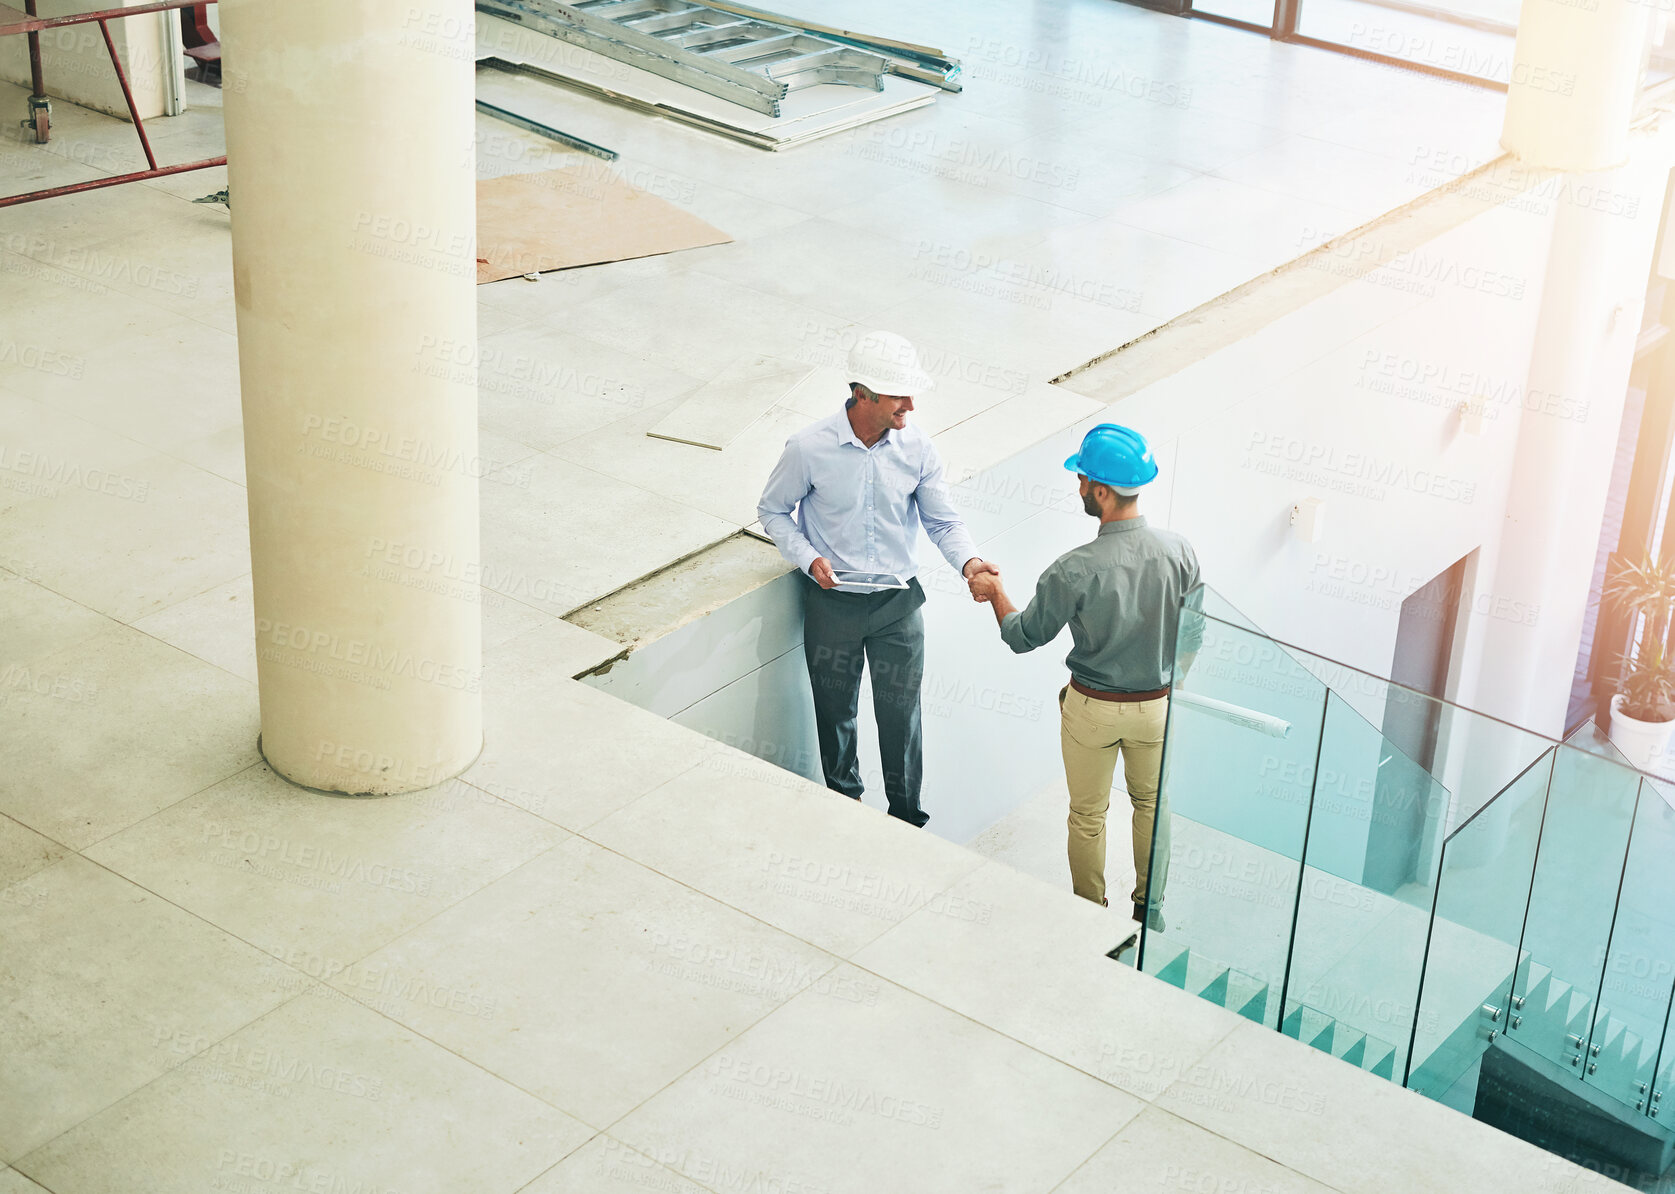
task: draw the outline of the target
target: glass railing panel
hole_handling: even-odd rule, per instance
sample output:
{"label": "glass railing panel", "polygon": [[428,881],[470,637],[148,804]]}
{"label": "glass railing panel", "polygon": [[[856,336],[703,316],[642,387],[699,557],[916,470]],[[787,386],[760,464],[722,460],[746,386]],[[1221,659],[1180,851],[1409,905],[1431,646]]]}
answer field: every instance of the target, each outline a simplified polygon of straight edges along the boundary
{"label": "glass railing panel", "polygon": [[1162,775],[1158,829],[1153,849],[1152,886],[1164,927],[1148,929],[1142,942],[1140,968],[1163,978],[1236,971],[1261,994],[1242,996],[1239,1011],[1273,1028],[1280,1019],[1278,995],[1290,942],[1301,857],[1326,691],[1289,653],[1261,635],[1188,609],[1181,619],[1178,665],[1191,661],[1189,673],[1176,676]]}
{"label": "glass railing panel", "polygon": [[1591,1025],[1588,1052],[1583,1068],[1583,1079],[1635,1111],[1649,1112],[1653,1077],[1675,986],[1675,786],[1647,777],[1642,780],[1614,924],[1604,959],[1604,978]]}
{"label": "glass railing panel", "polygon": [[1200,585],[1189,594],[1187,600],[1191,607],[1202,611],[1205,615],[1229,626],[1263,636],[1263,631],[1249,618],[1218,591],[1205,585]]}
{"label": "glass railing panel", "polygon": [[1601,728],[1595,720],[1589,719],[1564,740],[1565,745],[1612,761],[1624,767],[1634,767],[1631,762]]}
{"label": "glass railing panel", "polygon": [[[1662,1029],[1655,1035],[1659,1043],[1643,1111],[1649,1117],[1667,1128],[1675,1123],[1675,1007],[1665,1005]],[[1675,801],[1675,792],[1667,782],[1647,780],[1647,787],[1657,792],[1657,805],[1667,806]],[[1666,947],[1662,957],[1646,964],[1656,972],[1660,960],[1666,968],[1675,961],[1675,947]],[[1675,905],[1666,898],[1662,910],[1648,909],[1648,917],[1657,916],[1660,910],[1664,918],[1675,916]],[[1660,979],[1649,978],[1645,981],[1650,989],[1665,985]],[[1660,925],[1658,933],[1666,942],[1669,938],[1670,929]],[[1675,867],[1665,863],[1666,869],[1675,873]],[[1656,849],[1648,845],[1647,857]],[[1659,823],[1661,831],[1662,815],[1660,810]],[[1630,976],[1634,968],[1631,962]]]}
{"label": "glass railing panel", "polygon": [[1441,854],[1435,900],[1409,1057],[1409,1087],[1441,1100],[1482,1055],[1491,1034],[1503,1027],[1519,951],[1556,748],[1538,758],[1499,795],[1446,839]]}
{"label": "glass railing panel", "polygon": [[1331,660],[1296,653],[1309,670],[1408,757],[1435,776],[1452,793],[1449,809],[1436,828],[1444,835],[1466,821],[1555,743],[1546,737]]}
{"label": "glass railing panel", "polygon": [[1283,1015],[1306,1006],[1330,1015],[1340,1031],[1353,1030],[1378,1041],[1398,1040],[1391,1072],[1403,1071],[1416,1009],[1442,843],[1439,826],[1449,807],[1449,791],[1334,693],[1330,694],[1315,780],[1290,971],[1285,991]]}
{"label": "glass railing panel", "polygon": [[1438,777],[1454,795],[1445,831],[1450,833],[1477,814],[1494,797],[1555,745],[1550,739],[1469,710],[1451,705],[1443,715],[1440,753],[1446,757],[1446,764],[1434,768]]}
{"label": "glass railing panel", "polygon": [[1521,967],[1512,994],[1517,1020],[1508,1024],[1508,1038],[1582,1075],[1589,1031],[1605,968],[1604,944],[1609,940],[1639,787],[1639,774],[1603,756],[1564,746],[1557,748],[1521,947],[1528,964]]}

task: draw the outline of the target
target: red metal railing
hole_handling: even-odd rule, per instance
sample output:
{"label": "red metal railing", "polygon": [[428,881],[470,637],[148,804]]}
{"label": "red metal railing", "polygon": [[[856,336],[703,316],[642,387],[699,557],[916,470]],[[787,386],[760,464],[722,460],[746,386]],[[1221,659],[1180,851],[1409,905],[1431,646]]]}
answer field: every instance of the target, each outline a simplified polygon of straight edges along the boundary
{"label": "red metal railing", "polygon": [[189,8],[216,0],[166,0],[162,2],[44,18],[36,13],[36,0],[25,0],[26,11],[20,11],[0,2],[0,35],[23,34],[28,37],[33,91],[31,110],[39,143],[48,139],[49,119],[45,105],[45,81],[38,34],[44,30],[80,24],[98,24],[148,164],[148,169],[0,198],[0,208],[54,197],[227,164],[225,156],[169,166],[159,166],[134,100],[132,91],[109,29],[109,20]]}

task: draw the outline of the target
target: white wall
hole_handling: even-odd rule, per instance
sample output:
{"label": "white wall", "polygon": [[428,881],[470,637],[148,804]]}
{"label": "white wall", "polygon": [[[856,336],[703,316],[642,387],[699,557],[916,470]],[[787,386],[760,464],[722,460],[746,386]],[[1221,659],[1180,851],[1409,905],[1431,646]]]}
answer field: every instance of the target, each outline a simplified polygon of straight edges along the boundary
{"label": "white wall", "polygon": [[[1536,197],[1493,210],[1431,243],[1406,269],[1384,270],[1316,302],[1240,344],[1117,405],[1115,417],[1166,431],[1177,440],[1173,522],[1197,543],[1213,582],[1267,631],[1376,674],[1389,674],[1402,598],[1476,549],[1475,577],[1451,696],[1462,703],[1558,733],[1576,647],[1636,330],[1669,163],[1668,150],[1649,145],[1635,164],[1592,182],[1630,195],[1633,215],[1587,213]],[[1587,256],[1594,275],[1583,287],[1569,262],[1564,276],[1546,277],[1556,220],[1562,237],[1591,227],[1600,242]],[[1327,500],[1325,534],[1319,544],[1300,543],[1285,524],[1290,503],[1310,494]],[[1395,288],[1418,281],[1417,270],[1506,279],[1485,290],[1439,284],[1420,297]],[[1462,435],[1454,386],[1489,394],[1483,433]],[[1562,455],[1515,474],[1515,457],[1534,440],[1562,445]],[[1508,567],[1503,556],[1533,554],[1552,561],[1543,569]],[[1571,363],[1560,385],[1553,360],[1531,359],[1538,343]],[[1513,664],[1536,655],[1547,664],[1530,684]],[[1555,506],[1544,497],[1560,487],[1565,500]]]}
{"label": "white wall", "polygon": [[[1405,260],[1312,304],[1248,340],[1117,406],[1117,417],[1179,429],[1173,523],[1197,542],[1212,581],[1268,632],[1379,676],[1390,673],[1402,600],[1462,557],[1473,557],[1448,692],[1450,699],[1552,737],[1561,734],[1632,354],[1671,157],[1668,143],[1642,138],[1633,162],[1609,174],[1551,182],[1442,236]],[[1537,738],[1459,714],[1446,724],[1438,773],[1455,798],[1449,827],[1470,814],[1541,749]],[[1289,505],[1304,495],[1326,499],[1325,533],[1317,545],[1300,542],[1285,525]],[[1463,435],[1456,406],[1472,394],[1486,400],[1482,434]],[[1374,726],[1383,720],[1378,692],[1343,692]]]}
{"label": "white wall", "polygon": [[[1115,406],[1113,417],[1157,428],[1179,446],[1172,478],[1173,524],[1196,543],[1212,583],[1266,632],[1382,676],[1389,673],[1401,600],[1475,548],[1496,549],[1520,412],[1510,401],[1496,406],[1479,437],[1459,434],[1458,397],[1438,385],[1408,384],[1401,377],[1422,372],[1493,379],[1509,389],[1521,387],[1534,334],[1549,220],[1503,208],[1465,225],[1422,249],[1423,269],[1456,270],[1462,266],[1511,276],[1516,297],[1495,297],[1461,287],[1417,281],[1407,270],[1382,270],[1332,292],[1252,337]],[[1304,543],[1287,525],[1292,504],[1311,495],[1325,501],[1324,532],[1319,543]]]}
{"label": "white wall", "polygon": [[[40,34],[47,94],[126,119],[128,112],[98,24],[84,24],[53,29]],[[168,94],[166,72],[182,70],[181,64],[166,55],[165,20],[179,21],[178,12],[166,12],[111,21],[112,38],[125,69],[142,120],[164,113]],[[0,37],[0,79],[28,87],[31,81],[26,37]],[[65,15],[99,8],[132,7],[146,0],[40,0],[39,11],[42,16]],[[105,169],[98,160],[87,164]]]}

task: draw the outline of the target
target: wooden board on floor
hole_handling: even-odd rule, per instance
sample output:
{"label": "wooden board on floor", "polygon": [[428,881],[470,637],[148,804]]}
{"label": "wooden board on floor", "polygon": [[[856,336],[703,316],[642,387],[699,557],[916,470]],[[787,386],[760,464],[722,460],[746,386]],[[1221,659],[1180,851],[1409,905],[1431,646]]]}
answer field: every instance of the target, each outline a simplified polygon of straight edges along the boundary
{"label": "wooden board on floor", "polygon": [[478,248],[477,279],[479,284],[516,276],[653,255],[732,241],[730,236],[671,203],[627,183],[605,163],[588,161],[560,169],[531,174],[506,175],[478,182]]}
{"label": "wooden board on floor", "polygon": [[766,356],[746,356],[735,360],[647,431],[647,435],[723,451],[735,438],[775,406],[811,372],[813,367]]}

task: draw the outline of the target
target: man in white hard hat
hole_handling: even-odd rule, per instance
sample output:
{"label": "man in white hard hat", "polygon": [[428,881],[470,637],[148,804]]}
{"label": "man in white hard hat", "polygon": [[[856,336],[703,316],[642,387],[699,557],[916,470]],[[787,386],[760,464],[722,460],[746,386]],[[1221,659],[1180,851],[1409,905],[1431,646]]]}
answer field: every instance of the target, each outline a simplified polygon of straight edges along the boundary
{"label": "man in white hard hat", "polygon": [[[907,421],[916,397],[934,388],[911,343],[899,335],[875,330],[862,336],[849,356],[847,407],[791,435],[757,506],[763,526],[786,558],[804,572],[804,647],[814,698],[822,770],[828,787],[859,801],[863,792],[857,757],[856,724],[863,661],[870,673],[889,814],[920,827],[929,819],[921,807],[922,731],[919,696],[924,664],[923,591],[916,577],[920,524],[952,567],[967,579],[999,570],[977,557],[975,545],[945,487],[942,463],[929,435]],[[876,587],[841,581],[833,572],[899,577],[907,587]]]}

